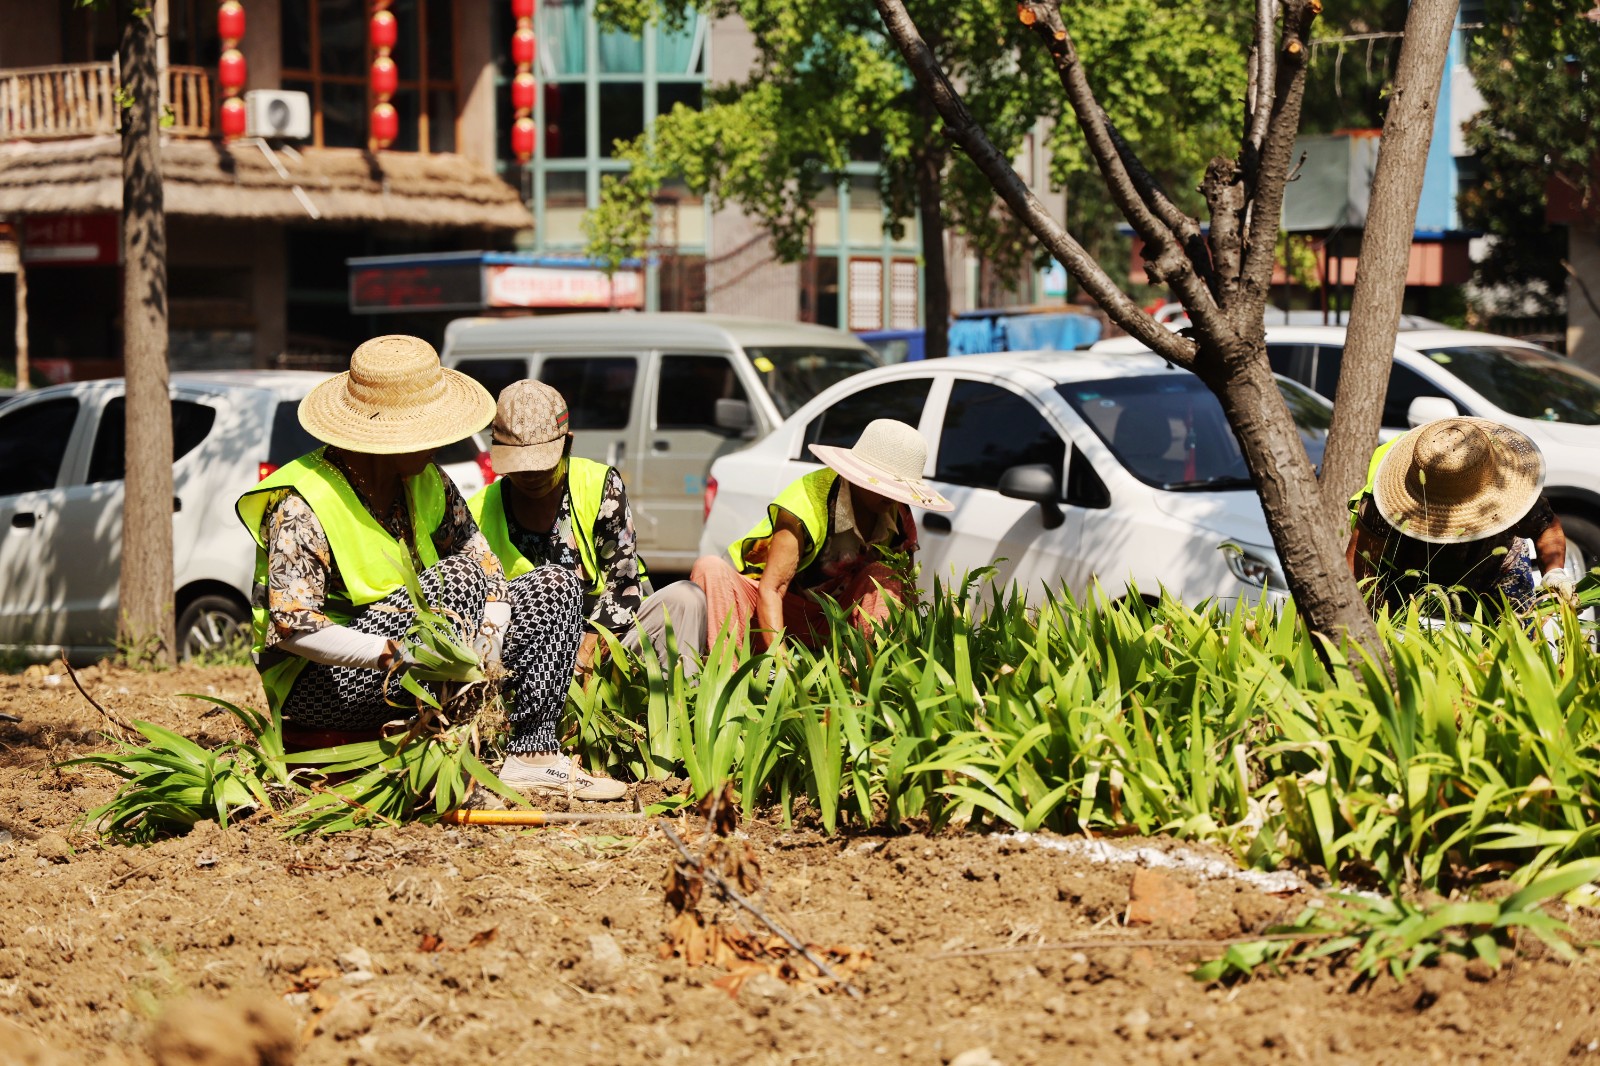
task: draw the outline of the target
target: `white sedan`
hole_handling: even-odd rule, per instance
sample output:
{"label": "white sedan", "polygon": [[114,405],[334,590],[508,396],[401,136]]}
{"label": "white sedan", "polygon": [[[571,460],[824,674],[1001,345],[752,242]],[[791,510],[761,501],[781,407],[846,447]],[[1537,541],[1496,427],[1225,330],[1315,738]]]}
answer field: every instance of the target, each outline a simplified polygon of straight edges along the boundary
{"label": "white sedan", "polygon": [[[956,506],[949,515],[917,511],[922,583],[930,588],[935,575],[947,581],[979,566],[995,565],[1002,585],[1017,581],[1031,601],[1064,583],[1077,595],[1096,581],[1113,598],[1135,587],[1147,598],[1166,588],[1190,604],[1285,595],[1279,563],[1238,444],[1216,399],[1195,376],[1156,357],[1053,353],[1009,353],[899,364],[859,374],[823,392],[753,447],[721,458],[713,465],[702,553],[720,555],[752,526],[784,485],[819,465],[805,446],[812,443],[850,446],[871,419],[890,416],[918,427],[930,446],[926,475]],[[1330,417],[1330,406],[1310,392],[1280,378],[1280,387],[1314,462],[1319,462]]]}

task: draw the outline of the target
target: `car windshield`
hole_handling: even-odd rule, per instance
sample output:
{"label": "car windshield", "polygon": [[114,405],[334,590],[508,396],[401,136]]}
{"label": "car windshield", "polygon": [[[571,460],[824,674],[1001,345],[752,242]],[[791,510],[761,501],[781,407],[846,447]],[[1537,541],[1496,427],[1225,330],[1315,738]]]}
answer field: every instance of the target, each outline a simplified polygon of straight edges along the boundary
{"label": "car windshield", "polygon": [[782,417],[786,418],[826,388],[855,374],[881,364],[870,350],[850,347],[808,347],[752,347],[746,349],[747,356],[761,376],[763,384]]}
{"label": "car windshield", "polygon": [[1600,378],[1558,356],[1537,349],[1486,345],[1426,349],[1422,353],[1507,413],[1524,418],[1587,425],[1600,424]]}
{"label": "car windshield", "polygon": [[[1215,396],[1191,374],[1163,374],[1150,376],[1061,384],[1057,389],[1134,476],[1158,489],[1200,491],[1246,488],[1253,485],[1242,452]],[[1330,421],[1328,406],[1302,389],[1281,379],[1277,382],[1314,466],[1321,463]]]}

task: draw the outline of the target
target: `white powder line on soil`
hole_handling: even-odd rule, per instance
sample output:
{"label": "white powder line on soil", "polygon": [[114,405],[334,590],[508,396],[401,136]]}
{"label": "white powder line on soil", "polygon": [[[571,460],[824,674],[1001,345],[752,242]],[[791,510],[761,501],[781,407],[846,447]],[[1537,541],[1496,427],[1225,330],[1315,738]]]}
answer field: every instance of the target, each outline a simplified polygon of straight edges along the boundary
{"label": "white powder line on soil", "polygon": [[996,835],[995,840],[1029,844],[1081,858],[1093,863],[1132,864],[1148,867],[1163,867],[1191,872],[1203,880],[1233,879],[1242,881],[1264,892],[1273,894],[1307,890],[1312,887],[1297,875],[1289,871],[1266,872],[1239,868],[1223,861],[1182,848],[1166,851],[1146,846],[1123,846],[1107,840],[1059,837],[1023,832]]}

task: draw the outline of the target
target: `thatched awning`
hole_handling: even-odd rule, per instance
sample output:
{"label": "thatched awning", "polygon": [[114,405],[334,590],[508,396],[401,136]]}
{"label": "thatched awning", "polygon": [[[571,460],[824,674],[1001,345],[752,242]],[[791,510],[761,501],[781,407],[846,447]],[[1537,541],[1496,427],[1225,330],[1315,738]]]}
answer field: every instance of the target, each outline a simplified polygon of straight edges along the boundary
{"label": "thatched awning", "polygon": [[[161,155],[167,213],[192,217],[283,222],[384,223],[405,227],[507,231],[531,228],[534,220],[513,187],[458,154],[369,153],[339,149],[275,150],[271,156],[255,142],[224,146],[221,142],[163,138]],[[0,216],[120,212],[122,188],[120,142],[113,136],[65,142],[0,144]]]}

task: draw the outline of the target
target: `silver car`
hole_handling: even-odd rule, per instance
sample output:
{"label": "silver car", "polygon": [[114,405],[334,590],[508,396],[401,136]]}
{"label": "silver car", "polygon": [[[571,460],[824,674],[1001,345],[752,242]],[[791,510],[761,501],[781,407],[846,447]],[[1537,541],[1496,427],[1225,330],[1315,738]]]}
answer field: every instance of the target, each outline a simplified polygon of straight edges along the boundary
{"label": "silver car", "polygon": [[[23,393],[0,408],[0,655],[41,660],[63,653],[81,661],[113,652],[117,632],[125,439],[124,383],[119,378],[61,385]],[[255,546],[233,512],[236,498],[271,471],[317,447],[295,417],[298,402],[328,374],[297,371],[233,371],[172,375],[174,462],[173,538],[179,649],[184,658],[237,641],[247,631]],[[466,494],[481,488],[488,465],[483,439],[474,436],[440,451],[438,461]]]}

